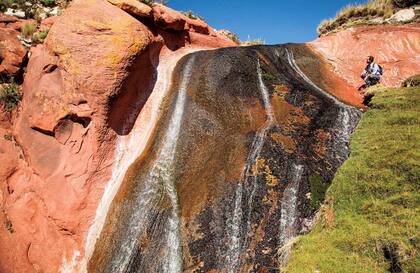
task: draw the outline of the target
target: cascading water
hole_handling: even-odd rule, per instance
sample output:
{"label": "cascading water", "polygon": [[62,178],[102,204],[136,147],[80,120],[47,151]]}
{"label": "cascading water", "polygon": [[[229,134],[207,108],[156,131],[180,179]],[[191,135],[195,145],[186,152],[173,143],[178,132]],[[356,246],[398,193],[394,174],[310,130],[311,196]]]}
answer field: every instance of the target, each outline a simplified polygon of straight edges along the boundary
{"label": "cascading water", "polygon": [[[119,192],[110,211],[93,260],[99,262],[90,264],[91,272],[127,273],[148,272],[178,273],[183,272],[270,272],[279,267],[277,250],[288,243],[302,231],[303,220],[312,218],[314,212],[307,197],[311,194],[310,177],[314,176],[323,183],[329,183],[337,169],[346,158],[348,139],[358,119],[358,113],[319,87],[299,69],[289,46],[234,48],[195,53],[182,59],[174,72],[174,96],[169,97],[167,114],[162,119],[148,158],[139,159],[128,174],[124,187]],[[264,77],[270,73],[275,77]]]}
{"label": "cascading water", "polygon": [[163,145],[159,151],[156,160],[144,182],[144,188],[138,191],[135,198],[136,207],[128,222],[128,232],[125,236],[120,249],[116,257],[112,261],[107,272],[129,272],[133,260],[136,253],[135,249],[139,243],[138,239],[143,232],[145,232],[146,226],[150,220],[152,210],[163,199],[162,195],[166,193],[170,200],[171,206],[171,212],[167,222],[166,233],[166,246],[163,261],[162,272],[169,273],[177,273],[182,271],[182,258],[179,231],[179,207],[177,194],[175,188],[174,173],[174,167],[175,153],[182,120],[184,111],[186,94],[194,58],[191,58],[186,65],[176,100],[175,108],[165,135],[163,139]]}
{"label": "cascading water", "polygon": [[297,228],[298,208],[297,210],[298,202],[298,196],[299,186],[301,183],[302,177],[304,170],[304,165],[294,165],[292,169],[291,182],[290,180],[283,194],[282,202],[281,207],[280,232],[280,245],[284,245],[291,239],[297,235]]}
{"label": "cascading water", "polygon": [[[230,239],[230,244],[226,258],[226,264],[229,269],[229,272],[237,272],[238,268],[240,265],[240,256],[244,249],[246,242],[246,238],[244,238],[248,233],[250,229],[250,216],[252,209],[253,199],[257,185],[256,175],[252,173],[252,169],[256,164],[258,160],[268,132],[275,122],[275,119],[268,90],[263,81],[260,61],[258,58],[257,63],[257,68],[258,82],[267,118],[265,125],[257,131],[252,143],[250,152],[242,175],[244,181],[238,184],[235,194],[235,204],[233,214],[228,223],[228,232]],[[252,190],[247,198],[248,214],[247,213],[245,231],[242,230],[243,222],[243,209],[242,211],[244,192],[248,187]]]}

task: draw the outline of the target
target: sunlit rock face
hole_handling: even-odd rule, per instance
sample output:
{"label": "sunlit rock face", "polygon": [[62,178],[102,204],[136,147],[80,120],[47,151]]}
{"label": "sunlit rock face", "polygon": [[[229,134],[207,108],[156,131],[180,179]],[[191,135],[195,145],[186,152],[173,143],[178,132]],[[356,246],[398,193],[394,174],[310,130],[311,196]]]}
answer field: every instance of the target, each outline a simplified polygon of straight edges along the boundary
{"label": "sunlit rock face", "polygon": [[[190,51],[236,45],[235,43],[219,35],[209,26],[198,20],[188,20],[188,27],[176,30],[167,28],[167,16],[163,16],[159,22],[133,16],[105,0],[74,0],[60,16],[42,24],[51,25],[45,42],[31,48],[22,87],[23,101],[13,113],[7,113],[0,107],[0,273],[40,272],[49,273],[65,272],[76,273],[85,271],[84,262],[88,259],[101,218],[107,211],[105,194],[115,185],[110,182],[116,167],[124,173],[124,166],[131,164],[131,146],[125,146],[133,135],[140,135],[135,148],[140,151],[147,143],[160,114],[160,107],[167,90],[167,84],[176,61]],[[20,84],[22,75],[21,62],[26,63],[26,51],[17,38],[19,32],[12,29],[24,22],[0,15],[0,84],[14,75]],[[178,17],[183,17],[182,13],[170,10],[171,14]],[[164,14],[170,11],[162,7],[160,11]],[[197,26],[203,26],[202,32],[197,31]],[[141,124],[134,128],[136,120]]]}
{"label": "sunlit rock face", "polygon": [[409,77],[419,73],[420,69],[420,45],[419,41],[420,33],[420,24],[414,23],[415,24],[399,25],[364,26],[351,28],[340,32],[321,37],[308,44],[312,48],[319,53],[332,64],[336,73],[354,87],[360,86],[361,82],[360,75],[366,64],[366,56],[373,55],[377,63],[381,64],[384,70],[384,74],[381,81],[385,86],[400,86],[403,81]]}
{"label": "sunlit rock face", "polygon": [[307,230],[317,206],[319,191],[331,181],[337,169],[348,156],[348,143],[350,136],[360,117],[360,110],[342,103],[350,97],[354,105],[359,105],[357,92],[349,88],[353,93],[343,98],[331,83],[338,80],[331,75],[323,62],[305,46],[286,45],[223,49],[193,53],[181,59],[174,72],[172,84],[161,121],[147,153],[138,159],[130,168],[111,206],[103,229],[88,267],[90,272],[278,272],[277,250],[298,234]]}

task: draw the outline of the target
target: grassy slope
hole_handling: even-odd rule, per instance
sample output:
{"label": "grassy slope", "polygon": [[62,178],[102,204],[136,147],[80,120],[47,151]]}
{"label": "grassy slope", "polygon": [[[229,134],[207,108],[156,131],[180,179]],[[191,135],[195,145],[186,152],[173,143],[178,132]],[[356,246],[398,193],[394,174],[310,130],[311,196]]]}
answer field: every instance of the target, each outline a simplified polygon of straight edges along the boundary
{"label": "grassy slope", "polygon": [[317,30],[320,35],[359,25],[367,25],[378,24],[371,21],[371,19],[378,18],[387,19],[397,12],[400,9],[409,7],[415,4],[416,0],[371,0],[366,3],[349,5],[340,10],[337,14],[335,18],[324,20],[319,25]]}
{"label": "grassy slope", "polygon": [[[343,273],[370,272],[390,272],[390,261],[384,257],[384,252],[393,252],[394,272],[420,272],[420,261],[417,255],[420,249],[420,93],[420,87],[410,88],[380,90],[372,101],[372,109],[365,114],[351,140],[351,156],[340,169],[327,194],[327,201],[323,207],[319,222],[312,232],[298,240],[285,272],[302,273],[300,272]],[[398,271],[399,266],[403,271]]]}

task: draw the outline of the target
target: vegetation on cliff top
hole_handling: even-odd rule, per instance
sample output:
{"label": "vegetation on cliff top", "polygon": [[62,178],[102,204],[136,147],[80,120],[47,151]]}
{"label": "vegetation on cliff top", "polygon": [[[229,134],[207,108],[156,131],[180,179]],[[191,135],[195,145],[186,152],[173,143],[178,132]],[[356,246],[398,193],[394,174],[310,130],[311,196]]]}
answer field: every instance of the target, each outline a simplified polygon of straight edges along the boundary
{"label": "vegetation on cliff top", "polygon": [[418,1],[414,0],[372,0],[365,4],[353,5],[347,6],[338,12],[335,18],[325,20],[320,23],[317,30],[319,35],[327,34],[328,33],[357,25],[375,24],[375,22],[371,19],[379,18],[376,24],[381,23],[383,23],[381,19],[385,19],[389,18],[399,10],[405,8],[415,5]]}
{"label": "vegetation on cliff top", "polygon": [[420,102],[420,86],[411,88],[391,89],[381,88],[374,90],[376,94],[371,101],[371,109],[365,114],[351,140],[351,156],[340,169],[326,195],[326,201],[321,209],[320,219],[314,229],[307,235],[300,237],[295,246],[288,264],[283,272],[296,273],[321,273],[376,272],[406,272],[410,273],[419,272],[420,262],[418,255],[420,248]]}

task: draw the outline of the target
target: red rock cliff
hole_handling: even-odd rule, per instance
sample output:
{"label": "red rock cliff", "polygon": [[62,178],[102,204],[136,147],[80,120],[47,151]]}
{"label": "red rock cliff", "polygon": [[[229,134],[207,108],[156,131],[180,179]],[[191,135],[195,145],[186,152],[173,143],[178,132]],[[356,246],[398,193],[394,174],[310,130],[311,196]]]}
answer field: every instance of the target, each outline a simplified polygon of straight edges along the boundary
{"label": "red rock cliff", "polygon": [[[0,273],[23,272],[81,272],[84,268],[74,267],[83,258],[88,231],[94,222],[97,208],[111,175],[116,155],[116,144],[119,138],[130,135],[137,117],[151,124],[156,118],[156,112],[161,101],[147,102],[150,95],[156,93],[165,94],[158,83],[165,66],[192,50],[222,47],[235,45],[232,41],[218,34],[203,21],[190,19],[164,6],[156,5],[149,7],[137,1],[126,1],[80,0],[74,2],[53,25],[44,44],[33,48],[23,86],[24,98],[16,119],[0,128],[0,220],[3,225],[0,229]],[[13,57],[4,58],[13,66]]]}
{"label": "red rock cliff", "polygon": [[[76,0],[52,26],[45,44],[33,48],[23,86],[24,97],[20,111],[13,114],[11,122],[4,122],[0,115],[0,220],[3,224],[0,230],[0,273],[27,272],[84,272],[83,262],[88,259],[108,205],[128,165],[142,153],[153,133],[165,91],[171,81],[170,73],[177,60],[187,53],[199,49],[235,46],[233,42],[218,34],[203,21],[190,19],[171,9],[157,5],[150,7],[135,1]],[[357,86],[366,55],[374,54],[385,69],[384,84],[397,84],[406,77],[419,72],[419,25],[415,26],[362,28],[353,29],[321,38],[309,44],[313,49],[332,63],[336,72],[353,86]],[[346,85],[348,101],[357,104],[357,92]],[[14,55],[8,54],[7,60],[8,70],[16,68]],[[22,58],[25,52],[20,48],[18,56]]]}
{"label": "red rock cliff", "polygon": [[360,76],[365,66],[365,60],[368,55],[372,55],[376,57],[376,62],[382,65],[384,69],[384,75],[382,79],[382,83],[389,86],[398,86],[407,78],[413,75],[420,73],[420,25],[417,24],[396,26],[388,25],[371,27],[367,26],[352,28],[336,33],[324,36],[308,44],[313,48],[313,49],[325,57],[334,67],[336,73],[354,87],[360,86],[362,82]]}

